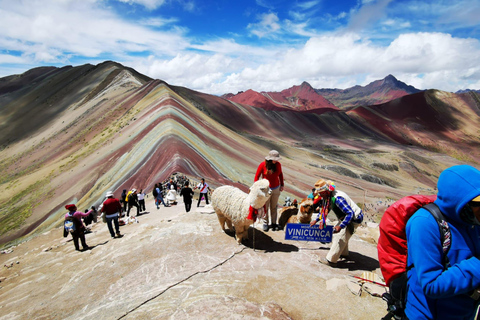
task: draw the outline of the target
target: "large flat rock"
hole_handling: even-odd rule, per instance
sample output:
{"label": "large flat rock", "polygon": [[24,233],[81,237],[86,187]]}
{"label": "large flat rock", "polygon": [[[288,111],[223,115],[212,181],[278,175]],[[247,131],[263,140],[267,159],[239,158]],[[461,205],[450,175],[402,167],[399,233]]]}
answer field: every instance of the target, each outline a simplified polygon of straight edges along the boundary
{"label": "large flat rock", "polygon": [[[182,202],[173,207],[156,209],[152,200],[147,199],[147,213],[137,217],[138,222],[120,227],[124,238],[111,239],[106,225],[100,222],[92,226],[92,233],[87,234],[87,243],[94,248],[85,252],[76,252],[70,237],[64,239],[59,228],[14,247],[12,252],[1,255],[0,319],[244,319],[378,319],[385,315],[386,303],[362,290],[351,276],[359,276],[365,271],[379,272],[375,245],[363,239],[368,230],[359,230],[350,241],[350,260],[340,263],[337,269],[319,263],[318,259],[327,254],[329,246],[314,242],[284,241],[284,231],[268,232],[250,228],[249,239],[245,246],[237,244],[232,234],[222,232],[217,217],[203,204],[197,209],[195,201],[191,213],[186,213]],[[362,293],[356,296],[355,289]]]}

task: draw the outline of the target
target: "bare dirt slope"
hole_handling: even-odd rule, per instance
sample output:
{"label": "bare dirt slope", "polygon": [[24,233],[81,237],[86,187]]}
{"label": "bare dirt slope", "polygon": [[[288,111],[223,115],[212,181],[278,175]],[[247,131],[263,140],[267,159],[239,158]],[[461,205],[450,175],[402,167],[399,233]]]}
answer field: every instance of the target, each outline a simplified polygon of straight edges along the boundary
{"label": "bare dirt slope", "polygon": [[335,269],[319,263],[318,258],[327,255],[329,245],[322,245],[317,242],[285,241],[283,231],[265,233],[257,229],[250,228],[250,241],[247,246],[237,245],[233,237],[221,231],[216,216],[203,204],[186,214],[182,201],[173,207],[156,209],[150,196],[147,200],[147,213],[137,217],[139,222],[120,227],[124,237],[120,239],[111,239],[105,224],[98,222],[87,236],[87,243],[94,248],[84,252],[75,251],[70,237],[64,239],[60,228],[54,229],[11,249],[0,256],[2,268],[0,274],[0,319],[238,319],[380,319],[385,313],[386,305],[382,300],[363,291],[362,295],[354,295],[351,290],[360,290],[351,276],[361,276],[364,271],[379,272],[375,245],[370,242],[377,237],[363,226],[350,241],[350,259]]}

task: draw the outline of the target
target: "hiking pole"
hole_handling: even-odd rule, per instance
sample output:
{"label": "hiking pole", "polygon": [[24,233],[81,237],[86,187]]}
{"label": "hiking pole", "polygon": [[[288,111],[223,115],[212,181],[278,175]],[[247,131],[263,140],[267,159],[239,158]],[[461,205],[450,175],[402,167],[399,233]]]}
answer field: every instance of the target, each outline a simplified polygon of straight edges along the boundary
{"label": "hiking pole", "polygon": [[370,280],[356,276],[351,276],[351,277],[365,281],[375,284],[385,287],[388,287],[386,286],[388,285],[384,284],[374,281]]}

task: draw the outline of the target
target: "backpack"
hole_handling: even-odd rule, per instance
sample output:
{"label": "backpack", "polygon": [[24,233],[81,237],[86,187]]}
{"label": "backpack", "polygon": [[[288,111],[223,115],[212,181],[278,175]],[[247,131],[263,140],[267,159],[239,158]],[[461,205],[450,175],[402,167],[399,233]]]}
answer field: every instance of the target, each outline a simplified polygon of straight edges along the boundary
{"label": "backpack", "polygon": [[158,194],[157,188],[154,188],[152,192],[153,197],[156,198],[157,198]]}
{"label": "backpack", "polygon": [[441,238],[439,239],[443,248],[443,264],[445,269],[449,264],[447,254],[451,244],[451,236],[448,224],[437,205],[433,203],[437,196],[413,195],[402,198],[390,206],[385,212],[379,225],[380,235],[377,247],[380,267],[387,286],[389,287],[389,293],[383,293],[382,298],[387,302],[388,308],[388,314],[382,319],[390,319],[394,317],[401,320],[404,315],[405,303],[407,287],[407,273],[413,266],[407,266],[407,252],[406,226],[408,220],[418,209],[423,208],[430,212],[436,220],[439,227]]}
{"label": "backpack", "polygon": [[73,220],[73,216],[72,218],[67,218],[64,222],[64,228],[66,233],[74,233],[76,230],[75,224]]}

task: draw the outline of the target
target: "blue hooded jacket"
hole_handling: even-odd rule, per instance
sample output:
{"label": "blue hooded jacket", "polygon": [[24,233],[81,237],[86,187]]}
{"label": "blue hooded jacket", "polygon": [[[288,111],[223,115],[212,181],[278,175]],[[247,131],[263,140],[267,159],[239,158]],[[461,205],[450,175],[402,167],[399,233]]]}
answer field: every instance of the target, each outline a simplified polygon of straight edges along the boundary
{"label": "blue hooded jacket", "polygon": [[476,309],[476,302],[469,296],[472,291],[480,286],[480,226],[468,223],[461,218],[461,211],[466,204],[480,194],[480,171],[469,165],[458,165],[444,170],[439,177],[437,185],[438,191],[436,203],[444,215],[450,227],[451,233],[451,246],[447,255],[451,265],[445,270],[442,262],[443,252],[439,228],[435,219],[426,209],[420,209],[408,220],[406,228],[408,253],[407,266],[414,266],[407,272],[408,278],[407,301],[405,313],[410,320],[419,319],[473,319]]}

